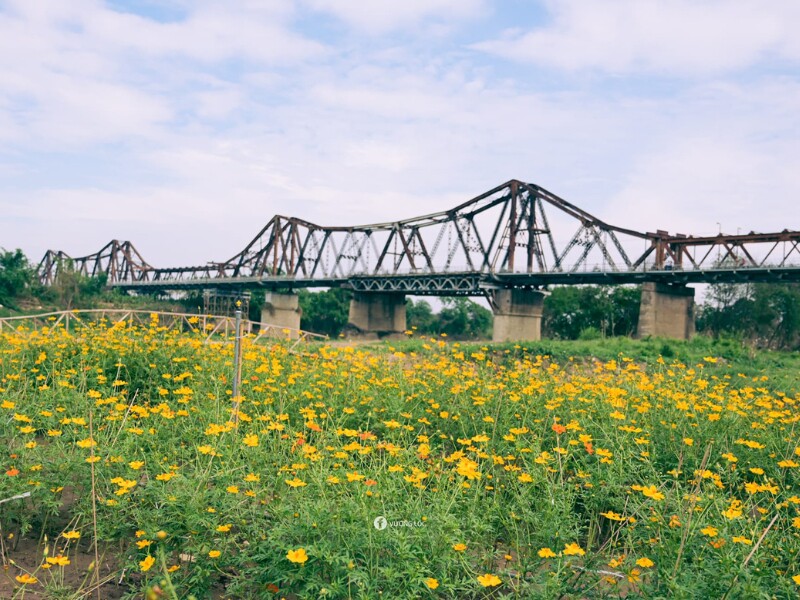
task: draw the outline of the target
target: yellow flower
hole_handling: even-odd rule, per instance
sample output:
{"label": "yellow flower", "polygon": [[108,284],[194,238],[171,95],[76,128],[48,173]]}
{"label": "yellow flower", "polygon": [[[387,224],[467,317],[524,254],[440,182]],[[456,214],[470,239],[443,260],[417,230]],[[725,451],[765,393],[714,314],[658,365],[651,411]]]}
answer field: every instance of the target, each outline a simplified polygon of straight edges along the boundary
{"label": "yellow flower", "polygon": [[658,489],[653,485],[642,487],[641,492],[644,496],[651,498],[655,500],[661,500],[665,498],[664,494],[658,491]]}
{"label": "yellow flower", "polygon": [[707,536],[712,538],[717,536],[719,532],[718,529],[712,526],[708,526],[700,530],[702,531],[700,532]]}
{"label": "yellow flower", "polygon": [[585,552],[578,544],[573,542],[565,545],[563,552],[564,555],[576,555],[581,556],[585,554]]}
{"label": "yellow flower", "polygon": [[434,590],[439,587],[439,583],[437,579],[433,578],[428,578],[424,580],[425,584],[429,589]]}
{"label": "yellow flower", "polygon": [[453,549],[457,552],[462,552],[466,550],[467,549],[467,545],[462,543],[458,543],[453,545]]}
{"label": "yellow flower", "polygon": [[142,468],[145,464],[145,462],[143,461],[133,461],[129,463],[128,464],[129,467],[134,470],[138,470]]}
{"label": "yellow flower", "polygon": [[722,515],[728,519],[732,520],[741,517],[743,513],[742,509],[742,505],[741,501],[737,500],[733,500],[730,505],[729,508],[722,512]]}
{"label": "yellow flower", "polygon": [[293,478],[295,479],[289,480],[285,480],[285,483],[291,487],[295,488],[300,487],[301,487],[308,485],[303,481],[297,477]]}
{"label": "yellow flower", "polygon": [[211,558],[216,558],[220,556],[221,554],[222,553],[218,550],[212,550],[208,552],[208,556]]}
{"label": "yellow flower", "polygon": [[245,436],[243,440],[243,444],[249,447],[255,447],[259,445],[259,437],[255,434],[250,434]]}
{"label": "yellow flower", "polygon": [[70,564],[69,558],[59,554],[58,556],[52,557],[46,557],[46,563],[51,565],[66,566]]}
{"label": "yellow flower", "polygon": [[600,513],[601,516],[605,516],[607,518],[611,520],[618,521],[622,521],[626,520],[626,519],[617,513],[616,513],[612,511],[609,511],[604,513]]}
{"label": "yellow flower", "polygon": [[216,531],[221,532],[226,532],[230,531],[232,525],[228,524],[224,524],[226,525],[219,525],[216,529]]}
{"label": "yellow flower", "polygon": [[557,556],[555,552],[551,549],[549,547],[545,547],[540,549],[537,553],[539,557],[544,558],[553,558]]}
{"label": "yellow flower", "polygon": [[735,543],[739,543],[745,545],[752,545],[752,540],[743,536],[733,536],[732,538],[732,542]]}
{"label": "yellow flower", "polygon": [[152,567],[155,562],[155,560],[152,556],[148,555],[144,560],[140,561],[139,565],[142,572],[146,572]]}
{"label": "yellow flower", "polygon": [[295,550],[289,550],[286,555],[288,560],[293,563],[304,564],[309,558],[304,548],[300,548]]}
{"label": "yellow flower", "polygon": [[518,476],[518,480],[523,483],[530,483],[534,480],[533,479],[531,475],[527,473],[523,473]]}
{"label": "yellow flower", "polygon": [[800,574],[793,576],[792,579],[794,582],[796,584],[800,586]]}
{"label": "yellow flower", "polygon": [[487,574],[489,573],[477,577],[478,582],[484,587],[492,587],[500,585],[502,582],[500,578],[493,574]]}
{"label": "yellow flower", "polygon": [[646,557],[641,557],[643,558],[639,558],[636,562],[637,565],[644,568],[649,568],[653,566],[654,562],[650,559]]}
{"label": "yellow flower", "polygon": [[683,440],[684,444],[688,446],[693,446],[694,442],[693,438],[685,437]]}
{"label": "yellow flower", "polygon": [[25,573],[26,574],[19,575],[15,577],[16,581],[24,585],[27,584],[34,584],[38,582],[37,578]]}
{"label": "yellow flower", "polygon": [[239,492],[239,488],[236,486],[231,485],[226,488],[226,491],[231,494],[238,494]]}
{"label": "yellow flower", "polygon": [[62,533],[62,537],[65,539],[72,540],[77,539],[81,537],[81,533],[80,532],[76,530],[72,530],[72,531]]}

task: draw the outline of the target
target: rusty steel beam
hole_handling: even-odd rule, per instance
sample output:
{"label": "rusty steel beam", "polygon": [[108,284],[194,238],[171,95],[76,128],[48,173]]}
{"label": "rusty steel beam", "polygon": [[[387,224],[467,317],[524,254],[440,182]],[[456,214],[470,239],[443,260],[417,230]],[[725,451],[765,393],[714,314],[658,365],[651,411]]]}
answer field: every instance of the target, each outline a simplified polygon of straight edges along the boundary
{"label": "rusty steel beam", "polygon": [[[56,282],[61,268],[68,268],[88,276],[106,275],[111,285],[147,285],[148,289],[186,284],[192,286],[217,282],[232,287],[238,280],[248,284],[293,281],[306,286],[324,282],[337,284],[367,277],[378,290],[382,278],[393,281],[413,276],[413,286],[428,293],[444,293],[450,273],[473,273],[487,283],[503,278],[504,286],[523,281],[581,281],[613,276],[614,281],[647,279],[654,280],[669,271],[712,272],[741,269],[800,268],[800,231],[692,237],[663,231],[642,232],[611,225],[535,184],[511,180],[451,209],[404,220],[360,226],[321,226],[298,218],[275,215],[241,251],[226,261],[191,267],[155,268],[148,264],[130,242],[113,241],[92,255],[73,258],[62,252],[48,251],[38,265],[39,281],[48,286]],[[466,294],[465,282],[475,279],[461,277],[455,291]],[[430,279],[431,285],[420,283],[420,277]]]}

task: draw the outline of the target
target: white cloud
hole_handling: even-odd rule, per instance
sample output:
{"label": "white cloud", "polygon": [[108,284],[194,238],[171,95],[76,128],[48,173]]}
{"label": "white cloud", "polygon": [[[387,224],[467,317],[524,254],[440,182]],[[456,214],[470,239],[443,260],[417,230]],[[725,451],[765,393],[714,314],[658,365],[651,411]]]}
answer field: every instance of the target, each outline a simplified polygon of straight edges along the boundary
{"label": "white cloud", "polygon": [[795,26],[800,18],[800,4],[792,0],[775,0],[767,4],[754,0],[552,0],[547,3],[552,16],[552,23],[528,31],[518,30],[508,31],[504,36],[477,44],[475,48],[506,58],[564,70],[595,69],[615,73],[650,71],[682,75],[694,75],[730,71],[749,67],[762,60],[776,57],[796,61],[800,58],[800,49]]}
{"label": "white cloud", "polygon": [[407,0],[384,2],[365,2],[361,0],[305,0],[307,5],[316,10],[329,13],[360,31],[376,35],[399,29],[408,28],[426,20],[432,19],[447,22],[460,19],[476,18],[487,11],[485,0]]}
{"label": "white cloud", "polygon": [[[22,247],[36,260],[50,246],[76,255],[95,251],[112,238],[130,239],[152,265],[167,266],[227,259],[241,249],[276,212],[327,225],[352,225],[401,219],[447,209],[509,179],[518,178],[540,184],[608,222],[624,227],[703,233],[720,221],[726,229],[800,228],[790,222],[800,184],[793,168],[800,150],[800,87],[792,80],[763,75],[739,82],[732,73],[674,87],[664,94],[645,89],[635,77],[637,69],[720,69],[793,52],[788,41],[771,43],[754,16],[753,35],[721,58],[715,48],[729,33],[710,27],[707,37],[715,42],[706,54],[688,33],[686,49],[672,55],[672,38],[647,39],[654,4],[587,4],[578,16],[576,3],[552,5],[556,21],[538,32],[556,36],[535,60],[558,67],[562,50],[566,69],[594,66],[635,72],[620,88],[585,80],[579,85],[543,81],[526,66],[494,64],[440,40],[432,47],[419,35],[410,43],[370,36],[399,26],[422,31],[450,14],[468,19],[484,9],[480,2],[385,3],[386,14],[373,13],[372,4],[317,2],[314,6],[353,25],[340,46],[327,29],[325,45],[297,26],[293,2],[194,3],[182,0],[186,15],[167,23],[115,12],[100,2],[54,3],[53,12],[25,3],[31,13],[0,14],[0,173],[0,211],[13,226],[4,227],[3,246]],[[39,161],[41,151],[73,161],[77,180],[51,173]],[[95,178],[96,162],[109,152],[120,180]],[[626,11],[636,13],[641,33],[615,24]],[[588,51],[578,43],[585,28]],[[751,5],[732,1],[741,13]],[[670,3],[674,11],[689,4]]]}

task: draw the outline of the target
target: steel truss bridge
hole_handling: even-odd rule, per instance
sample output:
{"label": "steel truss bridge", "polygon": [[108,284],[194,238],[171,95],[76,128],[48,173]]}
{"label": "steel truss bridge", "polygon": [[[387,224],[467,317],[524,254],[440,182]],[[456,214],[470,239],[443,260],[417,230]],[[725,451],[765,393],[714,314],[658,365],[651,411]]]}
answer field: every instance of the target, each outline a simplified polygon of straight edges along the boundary
{"label": "steel truss bridge", "polygon": [[450,210],[399,221],[362,226],[323,227],[295,217],[274,216],[243,250],[228,260],[198,266],[157,268],[147,263],[131,242],[112,241],[93,254],[76,258],[60,251],[48,251],[38,265],[39,280],[46,285],[55,283],[64,268],[89,276],[105,275],[112,287],[137,291],[264,288],[278,291],[306,287],[348,287],[360,292],[397,292],[415,295],[481,295],[493,289],[524,287],[542,288],[552,284],[618,284],[652,282],[672,284],[765,281],[800,281],[800,231],[788,231],[695,237],[663,231],[641,232],[611,225],[537,185],[513,179]]}

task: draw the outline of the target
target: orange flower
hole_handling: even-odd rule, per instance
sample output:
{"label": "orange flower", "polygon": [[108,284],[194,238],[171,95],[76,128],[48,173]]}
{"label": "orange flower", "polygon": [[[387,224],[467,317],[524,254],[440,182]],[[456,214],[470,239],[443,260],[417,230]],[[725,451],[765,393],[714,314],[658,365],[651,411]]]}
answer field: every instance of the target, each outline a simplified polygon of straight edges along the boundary
{"label": "orange flower", "polygon": [[560,424],[556,423],[552,425],[552,430],[558,435],[565,433],[567,431],[566,427]]}

